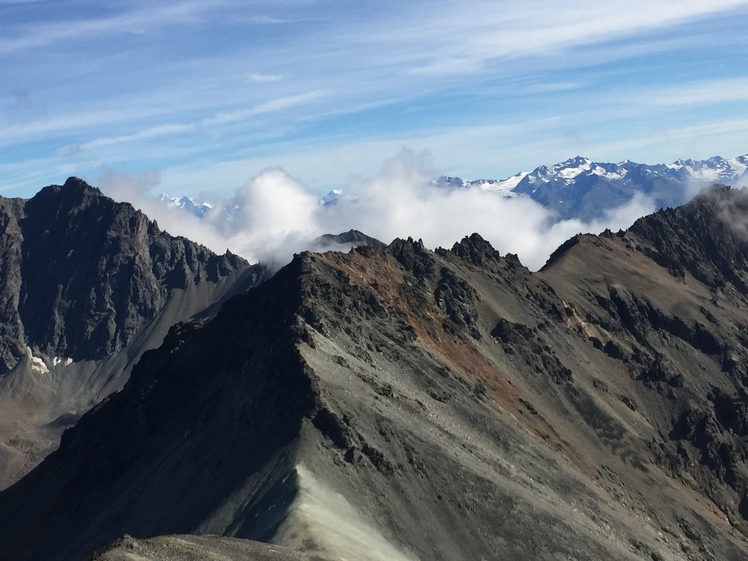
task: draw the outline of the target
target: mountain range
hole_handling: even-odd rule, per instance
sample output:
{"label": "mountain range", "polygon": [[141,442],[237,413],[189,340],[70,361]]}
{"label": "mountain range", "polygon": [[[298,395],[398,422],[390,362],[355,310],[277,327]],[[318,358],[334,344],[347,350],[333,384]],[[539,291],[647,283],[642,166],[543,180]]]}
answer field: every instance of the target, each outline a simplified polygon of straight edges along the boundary
{"label": "mountain range", "polygon": [[[476,233],[445,249],[428,250],[419,240],[398,239],[386,246],[353,231],[340,238],[367,243],[346,253],[301,253],[269,279],[232,256],[217,257],[204,250],[192,269],[186,268],[187,250],[162,265],[138,268],[163,273],[147,293],[170,294],[169,278],[184,291],[214,283],[227,288],[199,301],[170,328],[161,345],[141,353],[130,372],[109,371],[127,382],[67,427],[57,450],[0,495],[0,558],[20,561],[225,559],[292,560],[428,560],[483,559],[744,560],[748,551],[748,190],[715,185],[684,205],[641,218],[627,231],[575,236],[558,248],[539,272],[531,273],[513,254],[501,255]],[[117,329],[117,315],[85,315],[82,329],[66,332],[66,318],[77,321],[64,297],[70,279],[52,274],[66,258],[98,264],[90,282],[95,295],[121,252],[105,253],[110,241],[142,240],[136,255],[163,255],[151,247],[178,243],[128,206],[115,203],[74,179],[28,201],[2,201],[11,210],[5,230],[26,239],[24,216],[44,207],[42,224],[62,246],[42,254],[50,272],[38,273],[36,298],[51,304],[34,317],[54,326],[26,344],[52,373],[56,356],[95,361],[127,348],[138,329]],[[23,306],[23,282],[5,282],[8,302]],[[197,264],[224,261],[225,284]],[[110,298],[113,311],[144,295],[131,286],[123,300]],[[85,347],[99,326],[115,325],[102,333],[103,350]],[[65,235],[50,226],[59,214]],[[2,254],[29,259],[23,249]],[[78,255],[66,245],[90,247]],[[93,205],[100,211],[76,218]]]}
{"label": "mountain range", "polygon": [[[480,189],[505,197],[529,197],[554,212],[556,220],[573,219],[588,221],[603,218],[608,211],[627,203],[637,194],[651,198],[656,209],[679,206],[687,202],[702,188],[712,184],[741,186],[748,185],[748,155],[728,159],[718,156],[703,160],[677,160],[669,164],[646,165],[627,160],[620,163],[601,163],[579,156],[551,166],[540,166],[529,172],[521,172],[505,179],[483,179],[471,180],[458,177],[442,176],[433,181],[434,187],[452,189]],[[185,196],[177,197],[162,194],[159,199],[170,208],[179,208],[200,218],[213,211],[214,205]],[[345,193],[344,189],[333,189],[319,200],[321,206],[334,205]],[[231,206],[218,210],[226,220],[233,220],[237,209]]]}
{"label": "mountain range", "polygon": [[457,177],[441,177],[434,182],[439,186],[457,188],[477,188],[494,192],[504,197],[526,196],[555,211],[559,219],[577,218],[587,221],[602,217],[605,212],[630,201],[634,194],[639,193],[652,198],[657,208],[675,207],[684,204],[703,187],[715,183],[740,186],[748,183],[748,154],[727,160],[719,156],[700,161],[690,160],[678,160],[670,164],[649,165],[626,161],[619,163],[599,163],[580,156],[552,166],[541,166],[530,172],[522,172],[503,180],[468,180]]}

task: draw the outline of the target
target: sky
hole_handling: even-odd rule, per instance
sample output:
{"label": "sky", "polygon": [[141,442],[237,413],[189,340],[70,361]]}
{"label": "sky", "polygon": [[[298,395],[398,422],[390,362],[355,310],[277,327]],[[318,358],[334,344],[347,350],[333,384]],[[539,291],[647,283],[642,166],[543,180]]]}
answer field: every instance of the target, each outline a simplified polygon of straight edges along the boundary
{"label": "sky", "polygon": [[270,168],[279,168],[317,195],[378,173],[386,161],[406,149],[428,157],[435,174],[500,179],[581,154],[598,161],[669,162],[679,158],[733,157],[748,152],[744,131],[748,130],[748,1],[736,0],[607,0],[471,1],[433,0],[345,2],[335,0],[91,1],[0,0],[0,193],[6,196],[28,196],[73,174],[95,184],[111,173],[151,178],[155,190],[173,194],[230,193]]}
{"label": "sky", "polygon": [[[581,155],[602,162],[633,161],[650,164],[748,154],[748,0],[574,0],[499,1],[463,0],[344,2],[337,0],[87,1],[0,0],[0,195],[28,198],[48,184],[62,184],[68,176],[79,176],[115,198],[132,202],[175,234],[186,235],[220,252],[228,248],[253,260],[285,261],[315,235],[355,228],[388,242],[395,236],[421,238],[431,247],[448,245],[477,230],[503,253],[512,252],[536,269],[559,242],[576,232],[628,226],[636,217],[655,209],[650,201],[638,197],[600,223],[558,222],[537,204],[526,201],[498,201],[490,195],[429,190],[429,179],[443,174],[471,179],[499,179]],[[245,207],[240,220],[230,225],[211,219],[196,224],[153,203],[160,192]],[[321,210],[318,197],[341,187],[347,195],[333,209]]]}

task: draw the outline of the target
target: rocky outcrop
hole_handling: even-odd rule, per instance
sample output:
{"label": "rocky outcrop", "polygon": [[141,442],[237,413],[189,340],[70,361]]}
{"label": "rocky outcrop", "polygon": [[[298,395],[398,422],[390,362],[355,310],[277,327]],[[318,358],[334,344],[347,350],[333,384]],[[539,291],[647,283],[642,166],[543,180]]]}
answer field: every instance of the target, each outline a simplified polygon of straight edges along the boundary
{"label": "rocky outcrop", "polygon": [[20,272],[20,265],[22,258],[22,251],[21,247],[22,235],[16,218],[23,215],[24,200],[18,199],[0,199],[0,225],[2,229],[0,236],[0,274],[3,281],[0,285],[0,373],[8,373],[25,355],[25,350],[23,346],[24,336],[24,331],[19,312],[22,282]]}

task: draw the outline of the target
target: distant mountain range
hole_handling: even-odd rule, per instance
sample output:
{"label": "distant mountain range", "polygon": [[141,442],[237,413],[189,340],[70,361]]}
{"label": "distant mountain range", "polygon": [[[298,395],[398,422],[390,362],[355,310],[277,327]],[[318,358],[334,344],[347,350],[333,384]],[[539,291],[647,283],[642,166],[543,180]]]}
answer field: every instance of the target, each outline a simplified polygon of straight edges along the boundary
{"label": "distant mountain range", "polygon": [[458,188],[477,188],[507,197],[527,196],[558,213],[559,218],[578,218],[587,220],[601,217],[606,211],[626,203],[638,192],[653,198],[657,208],[675,207],[683,204],[703,187],[716,183],[731,185],[748,181],[748,154],[737,158],[727,159],[717,156],[706,160],[678,160],[670,164],[645,165],[626,160],[620,163],[601,163],[579,156],[551,166],[541,166],[530,172],[522,172],[503,180],[478,179],[468,180],[462,178],[442,176],[435,181],[436,186]]}
{"label": "distant mountain range", "polygon": [[[703,160],[678,160],[672,163],[651,165],[635,163],[629,160],[619,163],[601,163],[579,156],[551,166],[540,166],[530,172],[521,172],[505,179],[480,179],[472,180],[458,177],[442,176],[432,182],[438,188],[479,189],[505,197],[527,196],[555,212],[558,219],[578,218],[586,221],[603,217],[606,212],[630,201],[637,192],[652,198],[657,209],[683,205],[702,188],[714,183],[741,186],[741,182],[748,184],[748,155],[728,159],[718,156]],[[180,208],[201,218],[213,210],[213,204],[186,197],[173,197],[162,193],[161,200],[171,208]],[[324,206],[335,204],[343,194],[343,189],[333,189],[318,201]],[[221,211],[229,221],[236,215],[236,209],[232,207]]]}

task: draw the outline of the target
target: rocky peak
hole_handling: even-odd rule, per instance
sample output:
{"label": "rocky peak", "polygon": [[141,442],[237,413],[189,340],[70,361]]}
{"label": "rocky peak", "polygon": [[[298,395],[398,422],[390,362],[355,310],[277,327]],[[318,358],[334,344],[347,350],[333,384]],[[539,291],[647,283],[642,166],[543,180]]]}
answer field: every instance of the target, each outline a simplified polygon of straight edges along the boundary
{"label": "rocky peak", "polygon": [[355,229],[338,234],[325,234],[314,240],[314,246],[320,250],[337,249],[341,247],[359,247],[372,246],[380,248],[386,247],[386,244]]}
{"label": "rocky peak", "polygon": [[529,274],[529,270],[522,265],[517,255],[509,253],[502,257],[497,250],[477,233],[465,237],[459,242],[454,244],[452,248],[447,252],[438,248],[436,253],[444,255],[448,253],[459,258],[462,261],[485,272],[490,272],[508,279],[516,274],[525,275]]}
{"label": "rocky peak", "polygon": [[224,299],[261,281],[266,270],[228,252],[220,256],[186,239],[171,236],[129,204],[115,202],[81,180],[72,177],[63,184],[46,187],[30,200],[0,198],[0,490],[6,487],[33,468],[58,445],[61,432],[105,396],[123,387],[142,352],[160,344],[169,327],[175,322],[212,315]]}
{"label": "rocky peak", "polygon": [[387,248],[388,252],[406,269],[412,272],[417,279],[432,278],[436,271],[431,252],[426,248],[421,239],[415,241],[410,237],[406,239],[395,239]]}
{"label": "rocky peak", "polygon": [[628,231],[638,236],[640,249],[662,266],[668,269],[673,276],[683,278],[687,272],[700,281],[716,290],[730,283],[741,293],[748,294],[748,221],[745,214],[748,209],[748,189],[735,189],[722,185],[715,185],[703,191],[689,203],[676,209],[665,209],[636,221]]}
{"label": "rocky peak", "polygon": [[454,244],[451,250],[452,253],[462,258],[476,266],[481,266],[488,261],[496,261],[500,259],[500,255],[498,251],[493,248],[490,243],[485,240],[477,233],[473,233],[472,235],[464,237],[460,242]]}
{"label": "rocky peak", "polygon": [[44,360],[59,356],[76,360],[101,358],[122,347],[149,321],[153,319],[173,292],[247,268],[249,264],[239,257],[229,254],[217,256],[202,246],[160,231],[155,223],[129,204],[116,202],[78,178],[70,178],[61,186],[49,186],[27,201],[12,204],[6,198],[0,206],[0,223],[4,226],[2,234],[4,283],[0,316],[2,323],[2,361],[0,373],[7,373],[27,353],[26,348]]}

